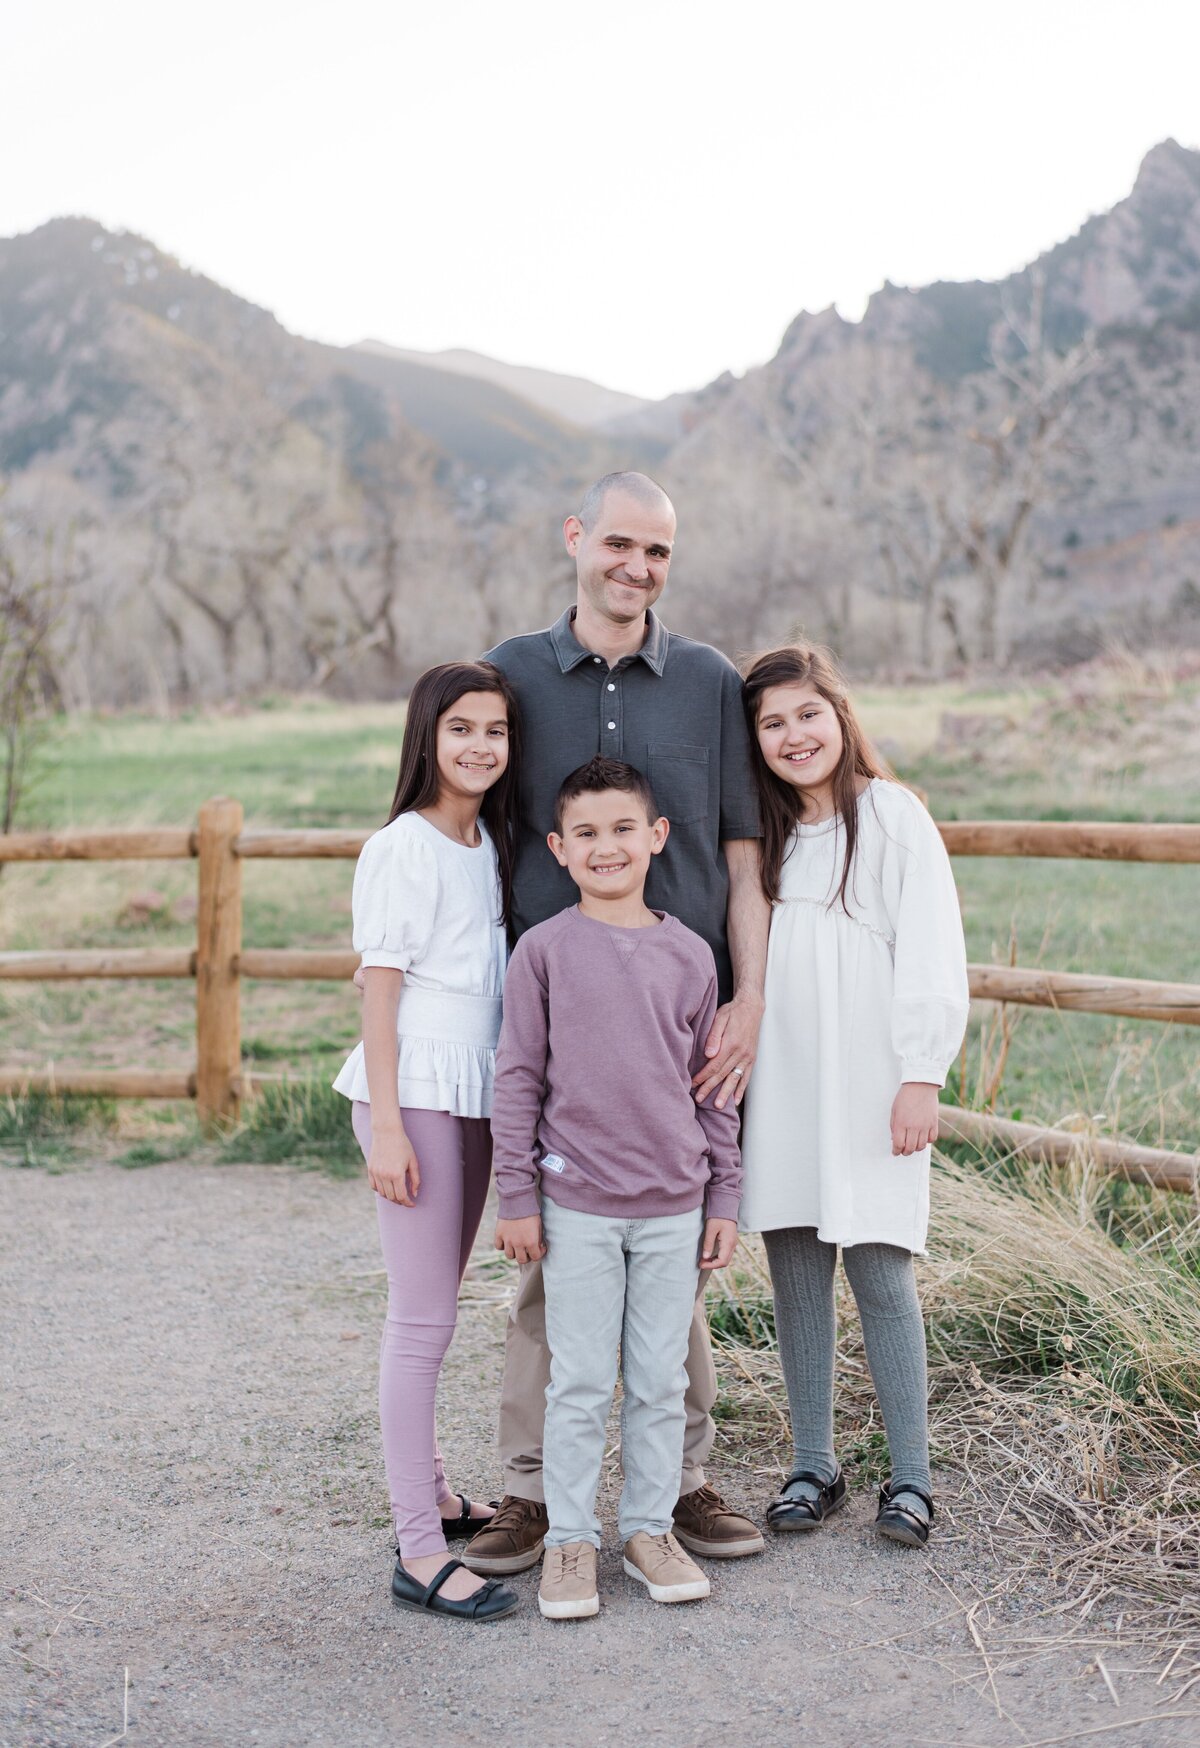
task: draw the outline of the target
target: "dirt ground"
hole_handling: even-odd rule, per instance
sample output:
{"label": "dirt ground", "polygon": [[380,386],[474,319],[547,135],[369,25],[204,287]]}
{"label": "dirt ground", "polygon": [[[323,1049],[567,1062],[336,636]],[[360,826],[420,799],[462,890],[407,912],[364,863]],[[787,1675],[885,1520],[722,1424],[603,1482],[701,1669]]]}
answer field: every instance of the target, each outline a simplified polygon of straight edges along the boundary
{"label": "dirt ground", "polygon": [[[773,1540],[760,1558],[710,1565],[712,1600],[688,1607],[658,1607],[621,1575],[608,1477],[600,1618],[587,1623],[545,1623],[536,1615],[536,1571],[515,1580],[526,1606],[509,1620],[473,1630],[389,1607],[390,1541],[375,1418],[375,1351],[382,1301],[373,1212],[364,1186],[287,1168],[177,1163],[132,1172],[107,1164],[57,1174],[0,1168],[0,1388],[4,1404],[0,1553],[0,1745],[4,1748],[231,1748],[384,1747],[588,1748],[641,1742],[675,1748],[942,1744],[1172,1746],[1198,1740],[1197,1709],[1175,1710],[1136,1648],[1102,1651],[1047,1610],[1052,1593],[996,1601],[997,1573],[984,1528],[954,1509],[955,1477],[939,1477],[945,1516],[928,1554],[903,1550],[875,1539],[866,1495],[815,1537]],[[501,1369],[504,1281],[483,1265],[472,1276],[443,1384],[440,1432],[454,1482],[480,1497],[494,1495],[493,1420]],[[760,1517],[775,1477],[738,1462],[731,1448],[713,1476],[734,1501]]]}

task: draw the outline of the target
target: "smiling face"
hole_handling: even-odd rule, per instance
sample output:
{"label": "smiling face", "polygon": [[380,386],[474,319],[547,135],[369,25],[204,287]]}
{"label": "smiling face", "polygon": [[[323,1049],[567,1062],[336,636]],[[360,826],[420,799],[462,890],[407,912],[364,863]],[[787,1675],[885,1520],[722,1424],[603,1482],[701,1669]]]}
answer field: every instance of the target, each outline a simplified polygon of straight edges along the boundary
{"label": "smiling face", "polygon": [[628,625],[642,615],[660,597],[666,581],[675,534],[675,515],[667,498],[648,502],[615,488],[607,493],[590,530],[575,516],[568,517],[563,529],[568,552],[575,558],[580,596],[596,613],[616,625]]}
{"label": "smiling face", "polygon": [[497,781],[507,767],[509,755],[509,727],[505,700],[496,692],[468,692],[459,697],[436,721],[436,756],[439,785],[439,798],[478,799]]}
{"label": "smiling face", "polygon": [[797,683],[769,687],[762,695],[756,717],[756,737],[768,769],[787,783],[804,791],[820,812],[828,811],[834,803],[833,781],[843,754],[844,741],[840,720],[831,702],[811,684]]}
{"label": "smiling face", "polygon": [[585,897],[595,899],[626,899],[641,894],[651,857],[661,851],[670,829],[665,817],[651,821],[637,796],[619,789],[580,794],[565,804],[561,834],[552,831],[547,840],[552,851]]}

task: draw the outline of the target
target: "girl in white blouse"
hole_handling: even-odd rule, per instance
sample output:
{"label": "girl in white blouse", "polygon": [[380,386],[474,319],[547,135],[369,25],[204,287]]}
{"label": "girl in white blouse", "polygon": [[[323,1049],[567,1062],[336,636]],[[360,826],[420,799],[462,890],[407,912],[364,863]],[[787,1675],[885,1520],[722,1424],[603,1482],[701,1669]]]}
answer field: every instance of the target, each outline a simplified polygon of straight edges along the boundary
{"label": "girl in white blouse", "polygon": [[773,905],[762,1030],[744,1121],[742,1226],[763,1232],[774,1289],[777,1331],[796,1447],[791,1475],[767,1520],[777,1530],[812,1530],[845,1500],[845,1483],[833,1452],[834,1273],[839,1245],[861,1317],[866,1351],[888,1438],[893,1476],[881,1494],[876,1528],[894,1540],[923,1546],[933,1517],[928,1451],[925,1337],[911,1259],[926,1243],[931,1145],[938,1133],[938,1092],[961,1043],[969,1007],[960,905],[938,829],[916,796],[886,775],[858,722],[831,655],[801,644],[770,652],[754,661],[743,683],[763,822],[762,884]]}
{"label": "girl in white blouse", "polygon": [[517,1596],[494,1579],[485,1583],[447,1555],[447,1533],[468,1533],[488,1520],[489,1511],[450,1491],[436,1438],[434,1407],[437,1377],[456,1322],[457,1292],[481,1219],[491,1169],[490,1109],[507,945],[517,801],[518,719],[515,699],[506,678],[489,663],[448,663],[422,674],[409,700],[399,776],[388,823],[365,843],[357,865],[353,893],[353,938],[363,966],[363,1038],[333,1084],[353,1102],[353,1122],[374,1191],[388,1282],[388,1309],[380,1355],[380,1410],[384,1455],[398,1544],[391,1592],[395,1603],[470,1621],[493,1619],[517,1608]]}

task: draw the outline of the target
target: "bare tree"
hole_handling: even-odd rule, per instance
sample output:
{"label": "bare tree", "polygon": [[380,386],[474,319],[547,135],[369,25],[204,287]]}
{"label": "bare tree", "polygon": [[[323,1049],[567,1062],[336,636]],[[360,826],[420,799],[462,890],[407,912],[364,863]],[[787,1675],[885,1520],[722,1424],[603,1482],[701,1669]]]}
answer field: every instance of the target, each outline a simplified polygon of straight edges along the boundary
{"label": "bare tree", "polygon": [[70,569],[69,546],[64,553],[51,536],[42,540],[36,565],[24,566],[15,554],[4,527],[0,523],[0,833],[10,832],[29,785],[32,757],[45,736],[51,714],[62,702],[52,642],[61,622]]}
{"label": "bare tree", "polygon": [[[992,357],[999,391],[985,419],[967,425],[963,434],[976,451],[976,463],[967,455],[935,499],[935,512],[948,544],[942,559],[957,558],[978,588],[973,649],[976,659],[991,667],[1003,659],[999,619],[1016,577],[1032,516],[1050,493],[1053,460],[1072,440],[1074,399],[1078,386],[1095,367],[1099,355],[1090,336],[1060,354],[1047,344],[1044,332],[1044,283],[1041,273],[1033,273],[1030,306],[1025,316],[1006,304],[1003,325],[992,341]],[[964,646],[957,607],[943,603],[943,617]]]}

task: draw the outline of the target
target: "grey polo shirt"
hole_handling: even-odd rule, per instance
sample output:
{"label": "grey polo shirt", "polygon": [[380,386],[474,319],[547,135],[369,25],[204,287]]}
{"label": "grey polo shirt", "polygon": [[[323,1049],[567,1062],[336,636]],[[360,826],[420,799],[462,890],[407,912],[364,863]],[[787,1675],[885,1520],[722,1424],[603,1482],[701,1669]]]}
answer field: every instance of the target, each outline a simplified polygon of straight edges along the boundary
{"label": "grey polo shirt", "polygon": [[676,916],[710,944],[716,961],[721,1001],[732,996],[732,972],[726,928],[728,873],[720,842],[761,836],[739,675],[727,658],[711,647],[668,632],[651,610],[642,649],[610,668],[575,639],[571,608],[551,628],[507,640],[486,654],[511,680],[521,705],[523,740],[520,828],[514,884],[513,923],[516,936],[578,901],[577,888],[546,846],[556,794],[565,777],[598,753],[622,759],[646,773],[671,830],[662,854],[652,861],[646,888],[647,903]]}

